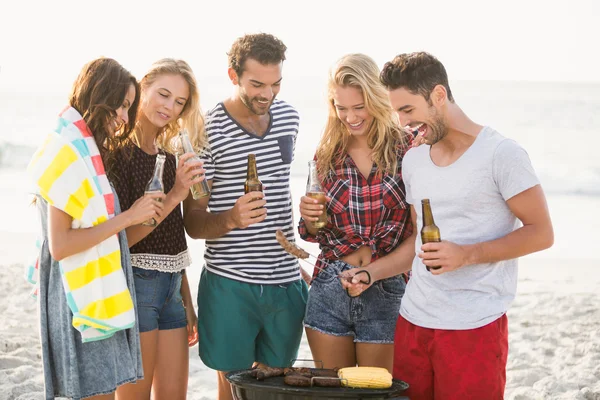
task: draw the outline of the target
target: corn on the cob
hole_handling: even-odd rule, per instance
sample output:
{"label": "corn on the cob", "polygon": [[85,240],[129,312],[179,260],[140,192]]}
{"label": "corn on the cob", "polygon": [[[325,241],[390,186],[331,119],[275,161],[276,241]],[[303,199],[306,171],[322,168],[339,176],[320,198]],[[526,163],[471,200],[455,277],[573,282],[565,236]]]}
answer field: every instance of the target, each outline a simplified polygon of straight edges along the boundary
{"label": "corn on the cob", "polygon": [[338,373],[338,377],[342,379],[342,385],[344,386],[356,388],[380,388],[382,389],[392,387],[392,376],[387,369],[376,367],[348,367],[339,369]]}

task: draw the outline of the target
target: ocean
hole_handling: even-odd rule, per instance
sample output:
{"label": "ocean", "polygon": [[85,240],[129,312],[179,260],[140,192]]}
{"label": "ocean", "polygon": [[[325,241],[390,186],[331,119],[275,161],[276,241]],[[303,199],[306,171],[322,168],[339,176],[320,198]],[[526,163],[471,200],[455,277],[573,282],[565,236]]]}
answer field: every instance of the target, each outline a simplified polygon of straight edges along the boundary
{"label": "ocean", "polygon": [[[556,239],[554,247],[531,257],[571,259],[600,259],[595,249],[595,240],[600,229],[600,157],[597,153],[600,146],[600,83],[560,83],[480,81],[459,81],[450,83],[456,101],[475,122],[493,127],[504,135],[518,141],[528,152],[546,193],[555,229]],[[35,148],[54,126],[56,115],[65,105],[67,93],[53,93],[41,91],[37,93],[25,92],[0,92],[0,212],[0,232],[5,239],[0,245],[0,254],[15,253],[10,242],[11,237],[30,236],[38,229],[35,211],[28,205],[31,199],[24,170]],[[308,171],[307,162],[312,158],[327,116],[325,81],[307,77],[285,80],[279,97],[295,106],[301,115],[300,129],[292,171],[294,202],[298,201],[303,192]],[[230,84],[224,79],[211,79],[200,85],[202,104],[205,111],[230,94]],[[202,252],[202,241],[195,241],[189,245],[198,252]],[[194,263],[201,264],[201,257],[194,257]]]}

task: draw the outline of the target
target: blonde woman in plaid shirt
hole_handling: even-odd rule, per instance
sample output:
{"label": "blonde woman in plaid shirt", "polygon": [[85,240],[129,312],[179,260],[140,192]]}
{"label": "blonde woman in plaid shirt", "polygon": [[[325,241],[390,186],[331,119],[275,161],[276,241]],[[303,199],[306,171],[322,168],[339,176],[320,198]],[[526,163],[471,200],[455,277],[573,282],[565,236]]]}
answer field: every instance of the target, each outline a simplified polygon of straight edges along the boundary
{"label": "blonde woman in plaid shirt", "polygon": [[[315,156],[321,183],[328,198],[326,208],[307,196],[301,198],[299,233],[304,240],[319,243],[321,251],[309,296],[304,324],[314,360],[322,360],[326,368],[358,366],[379,366],[392,371],[394,328],[406,282],[405,276],[401,275],[368,284],[359,292],[346,292],[338,276],[341,272],[354,268],[366,268],[361,275],[365,282],[369,281],[368,264],[392,251],[413,234],[408,205],[405,200],[401,171],[402,157],[409,147],[411,136],[400,129],[397,117],[391,108],[386,90],[379,81],[379,68],[370,57],[360,54],[351,54],[343,57],[331,70],[328,85],[329,118]],[[311,225],[323,211],[328,213],[328,224],[319,231]]]}

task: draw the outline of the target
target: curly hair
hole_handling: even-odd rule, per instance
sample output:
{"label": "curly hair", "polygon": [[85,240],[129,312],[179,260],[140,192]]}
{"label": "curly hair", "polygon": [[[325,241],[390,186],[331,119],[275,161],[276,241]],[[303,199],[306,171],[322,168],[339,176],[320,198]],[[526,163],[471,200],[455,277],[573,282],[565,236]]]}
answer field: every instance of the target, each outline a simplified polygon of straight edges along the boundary
{"label": "curly hair", "polygon": [[374,118],[367,132],[367,142],[372,151],[371,157],[377,168],[377,172],[395,174],[398,167],[398,161],[397,152],[399,147],[406,147],[408,143],[408,136],[399,126],[398,116],[391,108],[387,91],[379,80],[379,69],[374,60],[363,54],[350,54],[341,58],[330,71],[328,82],[328,101],[329,107],[328,120],[316,152],[318,175],[324,180],[331,172],[335,171],[335,166],[342,161],[347,151],[349,135],[346,128],[337,116],[334,100],[334,92],[337,87],[355,87],[362,93],[366,110]]}
{"label": "curly hair", "polygon": [[[135,77],[114,59],[102,57],[87,63],[82,69],[72,88],[69,98],[69,104],[80,113],[93,135],[101,155],[107,175],[111,178],[113,174],[112,167],[115,157],[114,152],[128,140],[133,130],[137,116],[137,112],[140,99],[140,87]],[[116,116],[116,110],[122,105],[131,86],[135,87],[135,98],[128,111],[128,122],[121,127],[114,135],[110,134],[110,123]]]}
{"label": "curly hair", "polygon": [[380,75],[380,79],[384,86],[391,90],[394,90],[402,87],[408,89],[411,93],[421,95],[429,102],[431,93],[436,86],[440,85],[444,86],[447,92],[448,99],[452,102],[455,102],[448,81],[448,77],[445,69],[443,65],[437,58],[430,54],[425,52],[415,52],[413,53],[405,53],[398,55],[391,61],[386,63],[383,68]]}
{"label": "curly hair", "polygon": [[200,97],[197,82],[194,74],[189,64],[184,61],[170,58],[164,58],[153,63],[150,69],[140,81],[143,97],[143,92],[155,82],[157,78],[163,75],[178,75],[184,78],[188,85],[189,89],[189,97],[185,104],[181,113],[178,118],[166,125],[158,135],[157,139],[157,143],[160,148],[172,154],[177,153],[181,151],[179,141],[175,140],[178,136],[180,130],[185,129],[188,131],[191,142],[196,152],[201,152],[207,144],[205,129],[204,119],[200,104]]}
{"label": "curly hair", "polygon": [[285,54],[287,48],[282,41],[270,34],[262,33],[257,34],[249,34],[241,37],[236,40],[227,54],[228,58],[229,67],[233,69],[240,78],[244,70],[244,66],[247,59],[253,59],[264,65],[271,64],[278,64],[286,59]]}

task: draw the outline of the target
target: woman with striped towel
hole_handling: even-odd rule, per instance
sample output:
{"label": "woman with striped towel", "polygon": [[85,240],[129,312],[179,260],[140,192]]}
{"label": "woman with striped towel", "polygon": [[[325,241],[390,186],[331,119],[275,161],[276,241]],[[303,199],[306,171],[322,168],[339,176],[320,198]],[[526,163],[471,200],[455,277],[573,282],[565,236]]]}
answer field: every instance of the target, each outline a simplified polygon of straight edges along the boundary
{"label": "woman with striped towel", "polygon": [[120,213],[120,206],[109,181],[115,146],[129,136],[132,130],[139,101],[139,87],[134,77],[117,62],[108,58],[99,58],[85,65],[73,86],[67,107],[60,114],[57,126],[34,155],[28,169],[36,188],[36,204],[41,216],[43,242],[40,249],[38,274],[42,352],[46,398],[60,397],[110,399],[119,385],[141,379],[143,375],[135,307],[135,294],[125,228],[162,215],[162,194],[142,197],[126,212]]}
{"label": "woman with striped towel", "polygon": [[139,225],[126,228],[135,282],[139,326],[145,379],[136,384],[122,386],[117,392],[118,399],[185,399],[187,392],[189,356],[189,348],[198,342],[197,319],[185,271],[191,262],[186,241],[181,207],[181,203],[190,195],[190,187],[204,179],[204,171],[201,162],[190,160],[194,153],[182,154],[177,162],[175,155],[179,150],[178,131],[186,129],[196,150],[201,150],[204,140],[204,126],[196,80],[190,67],[185,61],[166,58],[155,62],[140,82],[141,96],[138,120],[130,139],[117,154],[115,167],[118,172],[115,178],[115,187],[124,210],[129,208],[137,197],[143,194],[147,183],[152,176],[157,157],[160,153],[166,157],[163,174],[165,196],[163,217],[156,218],[156,227]]}

